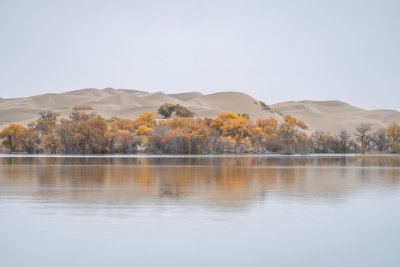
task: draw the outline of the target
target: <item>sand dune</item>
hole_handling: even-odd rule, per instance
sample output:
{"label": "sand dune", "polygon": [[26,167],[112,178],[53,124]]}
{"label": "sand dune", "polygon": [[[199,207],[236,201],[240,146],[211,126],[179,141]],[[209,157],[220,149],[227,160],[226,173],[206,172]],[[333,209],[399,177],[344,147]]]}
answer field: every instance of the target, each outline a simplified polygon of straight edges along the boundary
{"label": "sand dune", "polygon": [[305,101],[280,103],[270,106],[275,112],[271,112],[262,108],[259,101],[246,94],[237,92],[223,92],[206,95],[196,92],[173,94],[166,94],[162,92],[151,93],[137,90],[119,89],[108,88],[101,90],[93,88],[89,88],[57,94],[52,93],[22,98],[6,99],[0,97],[0,129],[11,123],[20,123],[24,125],[37,118],[40,111],[45,110],[54,110],[64,117],[69,115],[73,106],[91,106],[97,112],[107,118],[120,117],[134,119],[139,115],[146,112],[153,112],[157,118],[162,118],[156,113],[159,106],[166,102],[184,105],[194,111],[197,117],[214,117],[220,112],[248,113],[253,121],[259,118],[266,118],[273,117],[281,121],[283,117],[279,114],[291,114],[300,119],[310,126],[310,131],[321,130],[334,134],[344,129],[352,133],[362,123],[370,123],[374,130],[388,125],[394,122],[400,123],[400,112],[392,110],[364,110],[339,101]]}
{"label": "sand dune", "polygon": [[0,127],[2,128],[10,123],[17,123],[26,124],[37,118],[40,111],[45,110],[52,110],[57,112],[62,116],[68,116],[72,111],[72,107],[77,106],[90,106],[98,113],[108,118],[114,117],[114,116],[134,119],[139,115],[146,112],[151,112],[155,114],[157,118],[162,118],[156,114],[159,106],[166,102],[183,105],[188,107],[195,112],[196,117],[214,117],[220,112],[248,113],[252,119],[274,117],[280,117],[279,115],[263,110],[257,100],[245,94],[241,93],[230,92],[207,95],[203,95],[198,92],[192,92],[176,94],[166,94],[162,92],[151,93],[135,90],[106,88],[102,90],[92,88],[88,88],[59,94],[46,94],[28,97],[11,99],[0,99]]}
{"label": "sand dune", "polygon": [[307,125],[313,130],[321,130],[335,134],[342,130],[346,130],[350,133],[354,133],[356,128],[361,124],[370,124],[373,130],[375,131],[388,125],[394,122],[400,123],[400,112],[392,110],[366,110],[352,106],[346,103],[338,101],[306,101],[292,102],[287,102],[275,104],[270,106],[271,108],[284,114],[290,114],[306,122]]}

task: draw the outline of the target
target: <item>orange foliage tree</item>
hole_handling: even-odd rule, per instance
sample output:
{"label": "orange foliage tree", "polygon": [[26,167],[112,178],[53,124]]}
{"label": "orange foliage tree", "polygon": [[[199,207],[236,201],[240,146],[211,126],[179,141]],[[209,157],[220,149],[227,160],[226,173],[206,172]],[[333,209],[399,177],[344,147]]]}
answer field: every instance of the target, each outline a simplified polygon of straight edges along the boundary
{"label": "orange foliage tree", "polygon": [[167,124],[171,129],[165,136],[162,141],[164,145],[164,150],[169,153],[187,153],[191,154],[200,153],[204,152],[209,151],[209,132],[206,126],[205,121],[201,119],[181,118],[174,118]]}
{"label": "orange foliage tree", "polygon": [[252,126],[248,119],[242,116],[237,115],[233,113],[219,113],[214,121],[210,125],[211,129],[218,131],[222,137],[228,138],[234,141],[235,144],[234,149],[235,154],[239,145],[244,144],[248,146],[250,145],[250,138],[252,135]]}
{"label": "orange foliage tree", "polygon": [[280,123],[279,126],[278,135],[279,137],[284,143],[289,144],[295,143],[297,140],[299,132],[298,133],[298,128],[305,130],[308,129],[304,122],[298,120],[294,117],[289,114],[285,116],[284,117],[284,122]]}
{"label": "orange foliage tree", "polygon": [[[198,119],[191,118],[182,106],[174,105],[175,111],[177,116],[171,120],[161,120],[157,123],[153,113],[145,113],[138,116],[135,120],[116,118],[108,120],[94,112],[89,113],[75,110],[70,114],[69,118],[62,118],[57,123],[57,114],[50,111],[41,112],[39,119],[28,124],[27,128],[17,124],[11,124],[0,132],[0,137],[4,146],[12,152],[19,151],[29,153],[38,153],[44,151],[48,153],[134,153],[138,151],[144,151],[162,153],[190,153],[253,152],[257,153],[267,151],[285,153],[307,153],[314,152],[325,153],[378,151],[398,153],[400,149],[400,126],[396,123],[371,134],[367,132],[372,128],[367,125],[362,125],[358,128],[354,140],[347,132],[343,131],[336,135],[322,132],[315,132],[309,137],[305,132],[308,128],[305,123],[290,115],[286,115],[280,123],[274,118],[264,119],[258,119],[255,125],[249,120],[247,114],[219,113],[215,119],[210,118]],[[180,110],[184,113],[179,114]]]}
{"label": "orange foliage tree", "polygon": [[10,124],[9,126],[3,129],[0,133],[0,138],[4,139],[3,141],[3,145],[8,148],[11,152],[15,152],[21,145],[21,142],[26,131],[25,127],[22,126],[18,124]]}
{"label": "orange foliage tree", "polygon": [[39,132],[30,127],[28,127],[24,133],[21,139],[22,150],[30,154],[35,153],[39,153],[41,149],[40,145],[42,141]]}
{"label": "orange foliage tree", "polygon": [[153,127],[156,126],[156,121],[155,116],[151,113],[145,113],[141,115],[135,120],[134,125],[134,129],[136,130],[133,132],[139,136],[142,136],[144,141],[147,142],[149,133],[153,132]]}
{"label": "orange foliage tree", "polygon": [[393,152],[398,152],[398,151],[400,148],[400,125],[396,124],[398,123],[393,123],[393,124],[386,128],[386,130],[385,130],[388,136],[389,140],[389,141],[387,144],[387,145],[392,151]]}

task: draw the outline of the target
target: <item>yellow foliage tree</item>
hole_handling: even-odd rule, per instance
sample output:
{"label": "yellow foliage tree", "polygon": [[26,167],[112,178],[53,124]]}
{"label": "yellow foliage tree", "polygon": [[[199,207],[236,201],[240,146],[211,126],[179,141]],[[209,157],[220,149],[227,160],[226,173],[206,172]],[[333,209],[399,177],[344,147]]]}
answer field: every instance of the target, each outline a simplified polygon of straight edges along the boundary
{"label": "yellow foliage tree", "polygon": [[294,117],[289,114],[284,117],[284,122],[280,123],[279,125],[279,129],[278,133],[279,137],[284,143],[289,144],[295,143],[298,139],[299,131],[298,133],[298,128],[306,130],[308,128],[305,124],[304,122],[298,120]]}
{"label": "yellow foliage tree", "polygon": [[61,145],[61,138],[53,131],[51,131],[44,135],[43,140],[43,147],[48,150],[53,154],[56,154]]}
{"label": "yellow foliage tree", "polygon": [[264,134],[260,127],[255,127],[253,128],[252,129],[252,140],[256,149],[256,153],[258,154],[260,144],[261,144],[264,137]]}
{"label": "yellow foliage tree", "polygon": [[393,141],[391,141],[386,144],[388,148],[389,147],[392,151],[396,151],[397,145],[397,143]]}
{"label": "yellow foliage tree", "polygon": [[39,119],[36,121],[36,125],[35,127],[36,129],[41,131],[44,134],[48,133],[50,131],[54,130],[55,126],[56,126],[57,118],[58,114],[52,111],[42,111],[41,110]]}
{"label": "yellow foliage tree", "polygon": [[72,140],[73,146],[78,153],[105,153],[110,151],[113,141],[113,134],[109,130],[108,124],[103,117],[96,115],[98,116],[92,116],[86,120],[81,120],[77,122],[74,126],[72,133]]}
{"label": "yellow foliage tree", "polygon": [[154,127],[156,125],[156,121],[155,116],[151,113],[146,113],[139,115],[139,116],[135,121],[135,125],[138,129],[139,126],[146,126],[150,128]]}
{"label": "yellow foliage tree", "polygon": [[125,130],[131,132],[135,131],[134,130],[135,123],[131,120],[127,119],[113,118],[110,124],[112,129],[116,130]]}
{"label": "yellow foliage tree", "polygon": [[28,153],[30,154],[34,153],[38,153],[40,150],[40,145],[41,141],[40,134],[37,130],[36,132],[33,127],[29,127],[24,133],[21,141],[23,150]]}
{"label": "yellow foliage tree", "polygon": [[155,116],[151,113],[145,113],[143,114],[142,114],[135,120],[134,125],[135,129],[134,133],[140,136],[142,136],[144,142],[147,142],[149,133],[153,132],[153,127],[156,126],[156,121]]}
{"label": "yellow foliage tree", "polygon": [[3,129],[0,133],[0,138],[5,139],[4,141],[3,139],[3,145],[10,149],[12,153],[13,151],[14,153],[17,149],[17,148],[21,146],[21,142],[26,130],[25,127],[22,126],[18,124],[10,124],[9,126]]}
{"label": "yellow foliage tree", "polygon": [[252,137],[252,126],[250,122],[245,117],[237,115],[233,113],[219,113],[214,121],[210,124],[211,129],[218,131],[223,137],[231,137],[235,142],[235,154],[237,151],[237,147],[242,144],[247,144],[246,137]]}
{"label": "yellow foliage tree", "polygon": [[393,123],[393,124],[387,127],[385,131],[387,134],[389,138],[389,142],[387,144],[388,148],[389,146],[393,152],[397,152],[400,147],[400,125],[396,124],[398,123]]}
{"label": "yellow foliage tree", "polygon": [[266,141],[270,140],[271,139],[277,139],[278,137],[278,132],[277,128],[278,122],[277,120],[273,118],[268,118],[270,119],[258,119],[256,123],[257,127],[261,128],[264,134],[264,137]]}
{"label": "yellow foliage tree", "polygon": [[205,121],[201,119],[181,118],[173,118],[167,125],[172,128],[166,135],[163,139],[163,142],[165,146],[165,150],[170,153],[190,153],[188,154],[199,153],[209,150],[209,132],[206,126]]}

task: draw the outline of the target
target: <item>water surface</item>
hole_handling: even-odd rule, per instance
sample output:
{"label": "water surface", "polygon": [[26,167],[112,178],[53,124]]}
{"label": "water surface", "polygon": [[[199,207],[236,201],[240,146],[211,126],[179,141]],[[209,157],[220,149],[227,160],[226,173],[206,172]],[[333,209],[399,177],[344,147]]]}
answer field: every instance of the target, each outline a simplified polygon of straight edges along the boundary
{"label": "water surface", "polygon": [[0,266],[400,266],[400,157],[390,156],[374,157],[344,156],[290,157],[254,156],[182,157],[118,157],[0,157]]}

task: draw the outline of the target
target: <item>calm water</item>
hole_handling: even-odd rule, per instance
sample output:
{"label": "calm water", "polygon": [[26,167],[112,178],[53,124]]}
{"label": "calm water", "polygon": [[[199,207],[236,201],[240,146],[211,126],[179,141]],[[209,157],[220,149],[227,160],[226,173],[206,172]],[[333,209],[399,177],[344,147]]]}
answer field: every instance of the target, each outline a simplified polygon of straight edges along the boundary
{"label": "calm water", "polygon": [[112,158],[34,157],[0,157],[0,266],[232,266],[400,266],[400,157],[309,157],[224,156],[218,157],[156,157]]}

